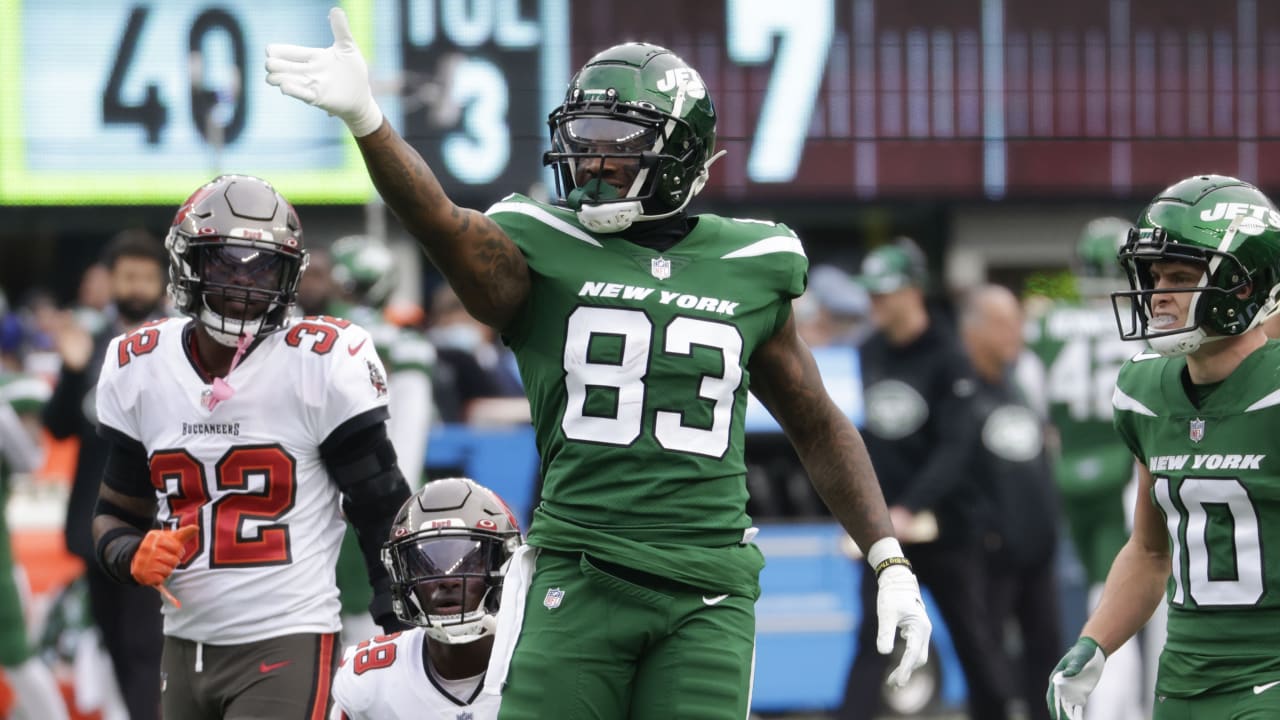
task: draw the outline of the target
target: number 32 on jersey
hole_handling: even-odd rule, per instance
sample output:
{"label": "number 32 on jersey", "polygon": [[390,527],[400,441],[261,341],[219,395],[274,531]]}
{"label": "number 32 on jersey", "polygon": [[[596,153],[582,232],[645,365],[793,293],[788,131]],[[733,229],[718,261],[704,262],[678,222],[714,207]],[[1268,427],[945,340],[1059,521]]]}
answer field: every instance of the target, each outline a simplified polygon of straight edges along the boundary
{"label": "number 32 on jersey", "polygon": [[[188,545],[182,567],[188,567],[207,548],[209,567],[258,567],[292,563],[289,526],[279,521],[294,505],[297,487],[295,459],[280,445],[232,446],[216,464],[210,484],[204,464],[182,449],[157,451],[150,460],[152,484],[165,497],[169,507],[169,517],[177,521],[177,527],[194,525],[201,530]],[[212,533],[205,533],[206,523],[212,526]],[[205,548],[206,535],[210,546]],[[210,505],[207,515],[204,505]]]}

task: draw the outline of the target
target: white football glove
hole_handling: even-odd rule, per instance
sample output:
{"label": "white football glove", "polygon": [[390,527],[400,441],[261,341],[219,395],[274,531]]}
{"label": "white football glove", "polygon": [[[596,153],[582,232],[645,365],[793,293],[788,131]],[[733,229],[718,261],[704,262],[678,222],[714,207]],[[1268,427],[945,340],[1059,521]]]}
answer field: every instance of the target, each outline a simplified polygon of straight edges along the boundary
{"label": "white football glove", "polygon": [[[905,685],[913,671],[926,663],[932,626],[924,607],[916,577],[906,565],[890,565],[878,575],[877,612],[877,650],[882,654],[889,654],[893,652],[895,631],[907,642],[899,664],[890,674],[887,681],[898,688]],[[886,559],[904,557],[897,539],[885,537],[873,544],[867,551],[867,560],[873,569]]]}
{"label": "white football glove", "polygon": [[352,36],[346,15],[342,9],[335,7],[328,13],[334,44],[327,48],[315,48],[282,44],[267,45],[266,83],[279,87],[282,93],[324,110],[344,120],[355,137],[362,137],[376,131],[382,125],[383,115],[373,97],[366,63]]}
{"label": "white football glove", "polygon": [[1055,720],[1082,720],[1087,699],[1100,679],[1106,658],[1105,654],[1095,640],[1082,636],[1060,661],[1052,673],[1046,698],[1051,717]]}

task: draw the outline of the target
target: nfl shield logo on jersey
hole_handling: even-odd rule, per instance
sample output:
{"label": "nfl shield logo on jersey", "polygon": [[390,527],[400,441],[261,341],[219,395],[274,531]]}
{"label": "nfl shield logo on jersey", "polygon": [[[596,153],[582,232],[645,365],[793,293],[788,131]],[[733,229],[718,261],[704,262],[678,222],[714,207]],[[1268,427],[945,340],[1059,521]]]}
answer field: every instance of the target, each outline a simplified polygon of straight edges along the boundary
{"label": "nfl shield logo on jersey", "polygon": [[664,280],[670,277],[672,264],[670,260],[660,257],[651,259],[651,274],[657,279]]}
{"label": "nfl shield logo on jersey", "polygon": [[550,610],[559,607],[564,596],[564,592],[559,588],[549,588],[544,599],[543,603],[546,608]]}
{"label": "nfl shield logo on jersey", "polygon": [[1205,434],[1205,421],[1201,419],[1198,418],[1190,420],[1189,433],[1190,440],[1195,443],[1199,443],[1203,438]]}

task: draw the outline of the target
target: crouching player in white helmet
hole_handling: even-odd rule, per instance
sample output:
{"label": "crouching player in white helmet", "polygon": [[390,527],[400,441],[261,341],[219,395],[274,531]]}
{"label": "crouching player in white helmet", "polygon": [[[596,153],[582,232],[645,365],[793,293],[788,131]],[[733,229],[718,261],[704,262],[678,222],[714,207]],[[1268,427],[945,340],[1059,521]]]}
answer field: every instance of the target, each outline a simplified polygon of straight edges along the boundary
{"label": "crouching player in white helmet", "polygon": [[449,478],[429,482],[400,508],[382,556],[391,578],[394,609],[401,620],[416,627],[408,631],[375,637],[346,649],[333,686],[334,720],[370,720],[391,718],[494,720],[497,716],[500,696],[480,693],[493,644],[502,582],[512,553],[524,542],[517,521],[508,507],[495,493],[467,478]]}

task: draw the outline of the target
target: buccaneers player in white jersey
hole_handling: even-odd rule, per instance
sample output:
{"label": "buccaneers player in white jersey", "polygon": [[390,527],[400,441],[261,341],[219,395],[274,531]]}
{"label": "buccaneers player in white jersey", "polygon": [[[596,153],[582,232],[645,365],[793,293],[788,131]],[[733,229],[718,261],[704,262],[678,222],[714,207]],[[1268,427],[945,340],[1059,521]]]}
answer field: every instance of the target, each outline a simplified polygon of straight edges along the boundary
{"label": "buccaneers player in white jersey", "polygon": [[493,492],[465,477],[431,481],[405,503],[398,514],[382,556],[391,577],[395,611],[401,620],[417,627],[406,632],[374,638],[347,649],[334,682],[335,720],[377,720],[387,718],[416,718],[424,720],[494,720],[497,716],[500,695],[480,692],[493,646],[502,583],[513,553],[523,542],[518,523],[505,503]]}
{"label": "buccaneers player in white jersey", "polygon": [[198,190],[180,207],[167,238],[171,298],[185,317],[157,321],[113,340],[97,387],[100,432],[112,440],[93,526],[99,562],[116,581],[154,586],[166,596],[162,703],[164,716],[189,720],[220,718],[319,719],[329,712],[330,682],[338,660],[339,603],[334,567],[343,531],[342,511],[357,529],[375,593],[371,614],[389,632],[401,627],[392,609],[389,581],[378,557],[394,513],[410,495],[386,432],[387,392],[384,369],[364,329],[331,316],[290,320],[289,313],[307,258],[297,213],[265,180],[224,174]]}

